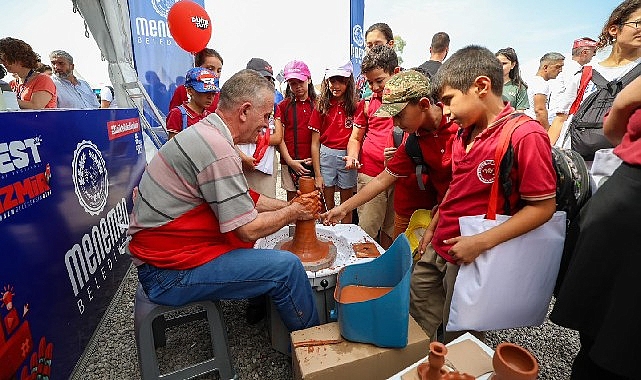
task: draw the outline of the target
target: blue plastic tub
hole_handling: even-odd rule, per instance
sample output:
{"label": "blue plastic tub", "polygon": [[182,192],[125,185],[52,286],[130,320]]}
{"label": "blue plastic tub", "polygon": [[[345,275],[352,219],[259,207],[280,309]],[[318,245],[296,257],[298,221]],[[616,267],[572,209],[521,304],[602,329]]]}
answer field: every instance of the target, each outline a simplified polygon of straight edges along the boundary
{"label": "blue plastic tub", "polygon": [[[386,252],[371,262],[351,265],[344,268],[338,273],[334,296],[336,301],[339,327],[342,336],[351,341],[374,344],[381,347],[401,348],[407,346],[409,315],[409,285],[412,266],[412,257],[408,241],[405,235],[401,234]],[[349,285],[355,285],[373,287],[388,287],[393,288],[390,292],[379,297],[360,302],[346,303],[340,303],[342,289]]]}

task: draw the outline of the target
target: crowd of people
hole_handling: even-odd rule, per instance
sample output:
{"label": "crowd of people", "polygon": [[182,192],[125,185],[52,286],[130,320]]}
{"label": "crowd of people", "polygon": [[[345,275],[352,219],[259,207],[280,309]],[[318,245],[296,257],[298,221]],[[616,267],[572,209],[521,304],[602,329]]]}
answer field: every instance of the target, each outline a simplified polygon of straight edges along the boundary
{"label": "crowd of people", "polygon": [[[196,54],[195,67],[186,72],[184,85],[175,88],[166,123],[170,138],[149,163],[138,188],[131,219],[129,248],[145,291],[153,302],[174,305],[205,299],[250,299],[247,320],[258,321],[264,311],[264,296],[268,294],[289,330],[306,328],[320,323],[304,268],[296,256],[286,251],[251,249],[254,241],[300,219],[321,219],[324,224],[351,223],[356,208],[359,226],[386,249],[409,226],[416,210],[428,211],[429,218],[417,249],[410,287],[410,313],[433,340],[439,338],[439,326],[446,326],[458,267],[474,262],[483,252],[543,225],[554,214],[557,180],[550,147],[570,148],[573,114],[603,87],[597,77],[614,84],[641,64],[641,0],[625,0],[612,11],[597,39],[581,37],[572,42],[571,60],[556,52],[543,53],[537,73],[524,77],[514,48],[507,47],[494,52],[477,45],[466,46],[448,57],[450,37],[444,31],[433,34],[428,61],[411,69],[400,68],[391,28],[385,22],[372,25],[365,33],[366,51],[358,78],[350,61],[328,65],[317,95],[308,66],[301,60],[292,60],[284,67],[285,93],[277,91],[272,67],[264,58],[252,58],[245,69],[231,76],[221,88],[218,83],[224,60],[217,51],[208,48]],[[633,80],[617,96],[601,130],[611,147],[602,153],[619,159],[606,182],[592,183],[595,194],[581,212],[579,238],[551,317],[556,323],[580,331],[581,349],[573,365],[573,378],[638,379],[634,366],[641,339],[634,317],[641,295],[632,278],[640,256],[637,251],[640,242],[632,221],[641,215],[638,199],[641,189],[640,120],[641,78]],[[73,107],[96,109],[95,98],[73,74],[73,58],[63,50],[50,53],[54,77],[39,73],[37,55],[22,41],[6,37],[0,41],[0,62],[18,76],[15,86],[21,108]],[[510,127],[516,113],[528,115],[511,137],[514,161],[508,174],[513,192],[498,195],[498,211],[512,216],[505,222],[476,236],[460,236],[459,217],[484,214],[497,165],[494,160],[501,131]],[[317,190],[306,195],[296,191],[300,176],[314,176]],[[605,60],[590,64],[598,49],[612,48]],[[288,199],[275,199],[278,172]],[[445,331],[441,338],[447,342],[464,332]],[[583,155],[589,169],[601,156]],[[482,339],[484,332],[471,332]]]}
{"label": "crowd of people", "polygon": [[2,91],[15,91],[19,108],[36,110],[57,108],[74,109],[91,109],[116,107],[113,88],[109,86],[103,87],[100,92],[100,100],[86,81],[77,77],[74,73],[74,60],[71,54],[62,50],[54,50],[49,55],[50,65],[43,63],[40,56],[32,48],[29,44],[22,40],[10,37],[0,38],[0,63],[2,78],[9,72],[14,77]]}

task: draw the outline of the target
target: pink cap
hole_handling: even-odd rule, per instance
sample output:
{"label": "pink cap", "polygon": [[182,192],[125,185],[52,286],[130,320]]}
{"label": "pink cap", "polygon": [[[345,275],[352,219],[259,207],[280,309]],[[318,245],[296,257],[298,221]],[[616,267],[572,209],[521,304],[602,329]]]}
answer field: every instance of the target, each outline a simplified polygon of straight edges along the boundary
{"label": "pink cap", "polygon": [[597,42],[594,40],[590,38],[586,37],[578,39],[577,39],[573,42],[573,46],[572,49],[574,49],[582,47],[589,47],[593,48],[597,46]]}
{"label": "pink cap", "polygon": [[311,78],[311,74],[309,68],[304,62],[295,60],[288,63],[284,68],[284,76],[286,80],[294,78],[303,81],[307,80]]}

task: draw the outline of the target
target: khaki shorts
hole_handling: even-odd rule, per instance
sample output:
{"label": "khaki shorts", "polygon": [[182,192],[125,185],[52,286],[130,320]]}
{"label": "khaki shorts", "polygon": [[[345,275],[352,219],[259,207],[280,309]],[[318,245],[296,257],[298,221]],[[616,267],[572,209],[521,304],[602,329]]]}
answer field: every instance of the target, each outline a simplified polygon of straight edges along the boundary
{"label": "khaki shorts", "polygon": [[[394,231],[394,216],[393,201],[394,187],[392,186],[377,195],[373,199],[358,207],[359,226],[369,235],[374,239],[380,230],[392,238]],[[374,178],[359,172],[358,176],[357,193],[361,189]]]}
{"label": "khaki shorts", "polygon": [[[459,266],[448,262],[442,257],[438,255],[430,244],[426,249],[420,260],[416,263],[410,279],[410,314],[423,329],[433,342],[436,338],[436,333],[441,322],[445,328],[449,319],[451,301]],[[446,344],[463,334],[467,331],[445,331],[444,338]],[[468,331],[482,341],[486,338],[484,332]]]}
{"label": "khaki shorts", "polygon": [[245,176],[248,182],[249,188],[261,194],[272,198],[276,198],[276,169],[272,175],[261,172],[263,171],[256,170],[249,172],[245,172]]}
{"label": "khaki shorts", "polygon": [[290,174],[288,165],[284,164],[281,164],[281,186],[284,190],[289,191],[295,192],[296,190],[291,174]]}

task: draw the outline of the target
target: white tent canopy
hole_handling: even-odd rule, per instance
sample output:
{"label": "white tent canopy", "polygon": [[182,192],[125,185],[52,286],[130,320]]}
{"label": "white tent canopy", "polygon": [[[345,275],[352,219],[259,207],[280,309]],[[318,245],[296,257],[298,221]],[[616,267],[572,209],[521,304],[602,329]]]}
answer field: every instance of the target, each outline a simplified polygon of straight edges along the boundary
{"label": "white tent canopy", "polygon": [[164,117],[153,103],[139,79],[135,69],[129,19],[129,8],[126,0],[72,0],[75,11],[79,12],[85,21],[86,26],[91,33],[108,65],[109,76],[114,89],[114,95],[118,104],[124,107],[133,107],[138,108],[144,132],[147,161],[149,161],[161,143],[151,127],[143,112],[143,106],[148,106],[155,117],[164,130],[166,130]]}

